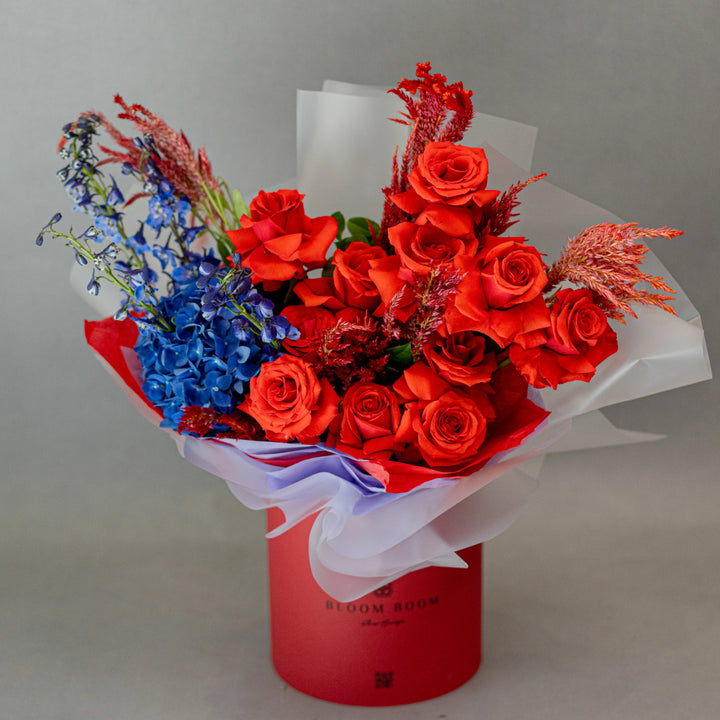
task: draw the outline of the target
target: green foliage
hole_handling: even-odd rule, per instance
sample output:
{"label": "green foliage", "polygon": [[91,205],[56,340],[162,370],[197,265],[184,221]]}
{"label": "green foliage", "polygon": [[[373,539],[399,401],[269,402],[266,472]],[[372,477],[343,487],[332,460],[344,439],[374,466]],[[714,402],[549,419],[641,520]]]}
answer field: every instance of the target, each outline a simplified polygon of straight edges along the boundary
{"label": "green foliage", "polygon": [[[343,230],[338,230],[338,239],[335,245],[341,250],[345,250],[353,242],[363,242],[374,247],[376,238],[379,231],[379,224],[370,219],[361,217],[354,217],[349,219],[346,224],[347,231],[351,234],[347,237],[341,237],[345,227],[345,222],[341,215],[343,222]],[[334,217],[337,219],[338,212]]]}
{"label": "green foliage", "polygon": [[235,252],[236,252],[234,247],[229,241],[226,237],[218,236],[216,238],[216,243],[219,255],[222,260],[226,259]]}
{"label": "green foliage", "polygon": [[233,189],[232,194],[232,207],[235,218],[239,220],[244,215],[249,215],[249,209],[241,194],[237,189]]}
{"label": "green foliage", "polygon": [[337,221],[338,227],[336,238],[339,241],[341,238],[346,226],[345,219],[343,215],[340,211],[338,211],[334,213],[333,212],[332,217]]}
{"label": "green foliage", "polygon": [[413,364],[414,361],[410,342],[390,348],[390,362],[392,366],[401,369],[409,367]]}

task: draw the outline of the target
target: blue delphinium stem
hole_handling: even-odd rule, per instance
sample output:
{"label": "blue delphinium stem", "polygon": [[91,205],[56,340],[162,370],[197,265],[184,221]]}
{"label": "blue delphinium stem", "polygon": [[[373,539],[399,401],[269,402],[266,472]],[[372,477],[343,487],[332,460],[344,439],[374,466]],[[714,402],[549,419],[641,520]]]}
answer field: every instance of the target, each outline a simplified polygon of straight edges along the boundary
{"label": "blue delphinium stem", "polygon": [[92,264],[92,273],[87,289],[90,294],[97,295],[100,289],[100,281],[107,281],[121,289],[126,296],[120,311],[116,314],[116,318],[127,314],[127,309],[134,309],[146,315],[147,321],[157,325],[161,330],[169,330],[173,328],[172,319],[164,316],[158,310],[157,289],[153,286],[158,276],[146,265],[140,270],[118,259],[118,243],[110,242],[100,250],[95,250],[90,244],[89,240],[95,240],[100,234],[95,226],[91,226],[80,235],[75,235],[72,230],[66,233],[57,230],[54,226],[62,218],[58,212],[41,230],[35,244],[42,245],[46,234],[65,240],[65,244],[73,249],[76,261],[82,265]]}

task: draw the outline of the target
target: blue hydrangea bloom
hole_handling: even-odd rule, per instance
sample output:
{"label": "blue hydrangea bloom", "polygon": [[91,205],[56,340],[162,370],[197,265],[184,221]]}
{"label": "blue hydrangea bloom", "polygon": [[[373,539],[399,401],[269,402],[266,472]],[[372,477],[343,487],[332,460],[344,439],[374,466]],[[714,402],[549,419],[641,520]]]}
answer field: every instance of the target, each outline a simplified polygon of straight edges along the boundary
{"label": "blue hydrangea bloom", "polygon": [[153,326],[139,326],[140,333],[135,348],[143,370],[143,392],[164,414],[163,426],[176,429],[186,406],[210,407],[220,412],[230,412],[242,401],[244,393],[248,390],[248,381],[259,372],[261,364],[277,357],[280,351],[263,342],[259,336],[251,334],[241,340],[234,331],[232,321],[223,311],[209,320],[203,316],[202,297],[206,290],[197,286],[197,272],[174,283],[172,293],[158,302],[158,309],[164,316],[173,320],[175,327],[172,332],[163,332]]}

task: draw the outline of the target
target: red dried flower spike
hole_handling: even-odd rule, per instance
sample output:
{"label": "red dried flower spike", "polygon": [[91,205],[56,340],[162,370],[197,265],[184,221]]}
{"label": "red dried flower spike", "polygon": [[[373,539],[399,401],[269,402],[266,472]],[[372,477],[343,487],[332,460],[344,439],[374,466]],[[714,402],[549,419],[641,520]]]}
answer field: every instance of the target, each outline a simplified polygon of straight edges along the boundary
{"label": "red dried flower spike", "polygon": [[400,165],[396,153],[393,159],[392,180],[390,186],[383,189],[386,198],[380,232],[380,243],[384,244],[388,228],[407,219],[405,214],[389,200],[389,196],[398,194],[408,189],[409,185],[407,177],[428,142],[459,142],[470,125],[474,112],[471,100],[472,92],[464,88],[461,82],[448,85],[445,75],[431,73],[430,63],[417,63],[416,80],[403,79],[397,87],[388,91],[399,97],[406,104],[406,112],[401,114],[403,118],[390,120],[412,127]]}
{"label": "red dried flower spike", "polygon": [[[659,277],[653,277],[638,268],[649,248],[636,241],[646,238],[674,238],[684,233],[675,229],[664,227],[658,229],[642,228],[636,223],[621,224],[604,223],[587,228],[570,240],[560,257],[551,266],[545,291],[549,290],[564,281],[587,287],[596,294],[598,304],[610,318],[624,322],[624,313],[636,317],[629,303],[657,306],[675,315],[675,311],[664,301],[672,299],[673,290]],[[653,290],[661,290],[661,294],[634,287],[639,283],[648,283]]]}

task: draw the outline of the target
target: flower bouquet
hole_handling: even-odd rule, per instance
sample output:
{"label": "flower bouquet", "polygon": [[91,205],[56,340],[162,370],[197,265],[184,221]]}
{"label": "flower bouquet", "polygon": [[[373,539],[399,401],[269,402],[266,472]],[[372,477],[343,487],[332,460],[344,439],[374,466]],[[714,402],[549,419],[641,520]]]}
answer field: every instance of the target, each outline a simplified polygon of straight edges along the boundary
{"label": "flower bouquet", "polygon": [[[115,98],[136,136],[125,135],[101,113],[87,112],[65,127],[59,150],[66,164],[58,173],[79,212],[89,215],[91,224],[81,233],[58,230],[59,213],[41,230],[38,245],[47,235],[63,240],[90,273],[87,291],[95,297],[103,284],[117,289],[113,316],[86,324],[86,339],[144,416],[173,435],[185,459],[225,479],[233,493],[250,508],[271,508],[268,515],[273,659],[281,676],[306,693],[341,702],[373,705],[415,701],[446,692],[470,678],[480,662],[480,545],[510,525],[533,483],[518,466],[548,450],[569,428],[570,419],[607,404],[708,377],[701,329],[667,304],[674,294],[642,240],[679,236],[676,230],[603,220],[577,231],[553,261],[518,230],[517,220],[542,234],[579,202],[529,173],[497,188],[495,180],[524,172],[489,145],[466,143],[473,115],[472,92],[419,64],[415,78],[402,80],[386,97],[353,89],[301,97],[300,188],[258,192],[249,204],[214,173],[203,148],[195,154],[187,138],[144,107]],[[347,139],[314,132],[340,101],[364,130],[376,123],[365,112],[394,101],[402,110],[385,141],[368,132],[355,136],[357,173],[342,174]],[[334,195],[350,207],[382,201],[374,218],[328,211],[308,214],[308,206],[332,204]],[[395,143],[394,153],[379,152],[389,180],[373,185],[373,153]],[[107,170],[113,164],[138,187],[128,198]],[[354,660],[338,662],[339,653],[352,644]],[[529,215],[519,212],[521,193],[529,198]],[[114,146],[95,143],[102,132]]]}

